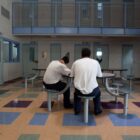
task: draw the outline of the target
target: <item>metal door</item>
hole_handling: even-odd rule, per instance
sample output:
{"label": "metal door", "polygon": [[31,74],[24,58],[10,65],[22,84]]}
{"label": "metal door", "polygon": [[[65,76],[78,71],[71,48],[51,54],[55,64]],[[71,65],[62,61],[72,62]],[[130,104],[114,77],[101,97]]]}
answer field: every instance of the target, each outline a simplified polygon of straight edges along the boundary
{"label": "metal door", "polygon": [[122,68],[128,69],[127,70],[127,72],[123,73],[123,76],[127,77],[127,75],[133,75],[134,72],[133,67],[133,45],[128,44],[124,44],[123,46],[122,44]]}
{"label": "metal door", "polygon": [[22,45],[22,58],[23,68],[23,72],[24,76],[27,75],[35,73],[35,71],[33,71],[33,68],[38,68],[38,47],[37,43],[26,43]]}

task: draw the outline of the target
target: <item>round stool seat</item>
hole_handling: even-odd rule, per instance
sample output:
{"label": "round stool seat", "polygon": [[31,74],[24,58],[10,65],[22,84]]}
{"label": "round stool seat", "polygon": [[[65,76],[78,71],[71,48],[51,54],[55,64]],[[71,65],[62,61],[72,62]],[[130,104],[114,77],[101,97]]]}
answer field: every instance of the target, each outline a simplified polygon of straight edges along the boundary
{"label": "round stool seat", "polygon": [[54,93],[59,93],[59,91],[50,89],[46,89],[47,92]]}
{"label": "round stool seat", "polygon": [[84,100],[84,122],[87,123],[88,123],[88,112],[89,114],[88,110],[89,100],[94,98],[96,96],[90,96],[86,95],[88,96],[83,95],[79,95],[78,97]]}
{"label": "round stool seat", "polygon": [[132,75],[128,75],[127,78],[127,80],[133,80],[134,78],[134,76]]}
{"label": "round stool seat", "polygon": [[77,96],[83,99],[93,99],[95,97],[93,96],[85,96],[79,95]]}
{"label": "round stool seat", "polygon": [[[121,83],[119,83],[115,82],[117,83],[113,83],[111,84],[117,88],[116,94],[117,93],[118,96],[120,88],[121,87],[123,87],[123,84]],[[117,102],[117,96],[115,96],[115,102]]]}
{"label": "round stool seat", "polygon": [[123,84],[121,83],[112,83],[113,86],[119,87],[123,87]]}

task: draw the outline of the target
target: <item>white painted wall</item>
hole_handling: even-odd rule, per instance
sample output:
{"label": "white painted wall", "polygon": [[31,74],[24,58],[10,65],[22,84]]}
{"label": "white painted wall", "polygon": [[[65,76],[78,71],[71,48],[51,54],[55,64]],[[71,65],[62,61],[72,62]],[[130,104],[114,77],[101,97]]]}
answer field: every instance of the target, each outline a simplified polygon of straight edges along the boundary
{"label": "white painted wall", "polygon": [[[12,12],[11,14],[12,3],[11,5],[12,0],[0,0],[0,7],[2,6],[7,9],[10,13],[10,19],[5,18],[5,17],[0,14],[0,32],[2,33],[1,36],[8,39],[20,42],[21,41],[20,38],[18,38],[12,35]],[[22,76],[22,62],[18,63],[3,63],[3,80],[4,82],[7,81],[17,78]]]}
{"label": "white painted wall", "polygon": [[[61,43],[61,47],[62,53],[61,51],[61,56],[63,56],[68,52],[70,52],[70,64],[69,62],[68,67],[72,67],[71,66],[74,60],[74,44],[80,41],[76,41],[75,39],[64,40],[66,39],[40,39],[39,41],[38,39],[39,44],[38,48],[38,61],[39,59],[38,67],[41,68],[46,68],[50,61],[50,53],[49,55],[50,49],[50,44],[53,42]],[[109,44],[109,68],[121,68],[122,66],[122,44],[127,42],[113,41],[108,41],[103,40],[103,42],[107,42],[105,43]],[[139,62],[140,56],[140,42],[131,42],[127,41],[130,43],[134,45],[134,68],[135,76],[136,78],[140,78],[140,60]],[[47,51],[47,58],[45,61],[42,57],[42,53],[43,51]],[[94,42],[90,40],[89,40],[90,43]],[[115,73],[118,75],[119,77],[119,73]],[[82,43],[82,38],[81,41]],[[100,41],[102,41],[101,39]],[[92,52],[93,54],[93,51]]]}
{"label": "white painted wall", "polygon": [[[70,63],[68,65],[70,68],[74,60],[74,49],[73,45],[74,47],[74,42],[70,41],[60,40],[46,40],[46,42],[43,38],[43,40],[39,40],[38,42],[39,46],[38,47],[38,61],[39,59],[38,67],[41,68],[46,68],[50,61],[50,44],[53,43],[61,43],[61,57],[62,57],[68,52],[70,52]],[[47,52],[47,59],[43,59],[42,54],[44,51]]]}
{"label": "white painted wall", "polygon": [[3,68],[4,72],[3,70],[4,80],[4,82],[15,79],[16,78],[17,78],[21,77],[22,73],[22,65],[18,63],[14,63],[10,64],[8,63],[4,63]]}

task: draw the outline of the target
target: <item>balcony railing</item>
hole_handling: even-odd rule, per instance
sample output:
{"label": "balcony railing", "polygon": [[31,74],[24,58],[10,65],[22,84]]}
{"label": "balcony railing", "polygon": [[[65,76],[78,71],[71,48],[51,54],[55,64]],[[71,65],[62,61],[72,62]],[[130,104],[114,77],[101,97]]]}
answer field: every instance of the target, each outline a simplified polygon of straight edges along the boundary
{"label": "balcony railing", "polygon": [[91,2],[93,3],[85,2],[87,3],[82,2],[70,3],[50,2],[52,3],[42,2],[15,2],[14,4],[13,2],[12,24],[13,28],[30,28],[31,30],[34,28],[55,28],[59,27],[68,28],[119,28],[124,29],[128,28],[135,29],[140,29],[140,13],[139,15],[140,4],[128,3],[116,4],[112,4],[107,2],[103,3]]}

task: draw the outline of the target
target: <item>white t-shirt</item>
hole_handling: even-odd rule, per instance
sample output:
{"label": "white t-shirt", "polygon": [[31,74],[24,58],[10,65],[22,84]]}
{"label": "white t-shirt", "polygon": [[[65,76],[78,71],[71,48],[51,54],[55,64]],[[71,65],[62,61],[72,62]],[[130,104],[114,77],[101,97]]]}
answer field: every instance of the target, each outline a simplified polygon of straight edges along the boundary
{"label": "white t-shirt", "polygon": [[87,57],[81,59],[79,59],[74,62],[71,69],[71,76],[75,77],[74,78],[74,86],[84,94],[88,94],[92,92],[97,86],[98,88],[98,84],[96,79],[97,75],[98,77],[102,77],[101,67],[100,66],[98,62],[98,61],[95,60]]}
{"label": "white t-shirt", "polygon": [[48,66],[44,75],[43,80],[46,84],[54,84],[61,80],[62,80],[62,75],[69,75],[71,71],[66,65],[61,63],[60,61],[56,60],[55,60],[51,62]]}

